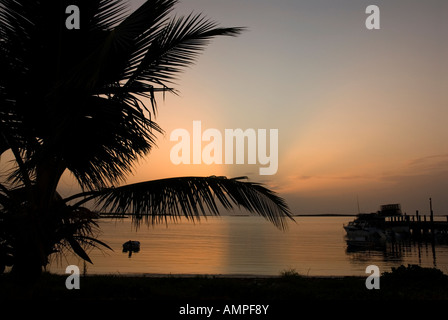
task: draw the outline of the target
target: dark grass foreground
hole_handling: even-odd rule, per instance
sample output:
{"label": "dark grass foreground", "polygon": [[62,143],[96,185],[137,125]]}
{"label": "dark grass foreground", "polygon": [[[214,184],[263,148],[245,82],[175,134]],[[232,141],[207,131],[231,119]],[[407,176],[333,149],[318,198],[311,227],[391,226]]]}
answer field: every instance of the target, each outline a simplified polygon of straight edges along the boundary
{"label": "dark grass foreground", "polygon": [[45,274],[33,285],[19,285],[7,274],[0,277],[0,300],[25,299],[56,301],[67,300],[100,300],[191,301],[215,302],[236,301],[264,301],[309,300],[381,300],[385,301],[396,300],[448,300],[448,277],[436,269],[429,269],[412,266],[405,267],[401,266],[388,273],[382,273],[380,280],[380,290],[367,290],[365,283],[367,277],[353,277],[331,278],[303,277],[295,273],[284,272],[280,277],[260,278],[248,278],[201,276],[184,277],[172,276],[157,277],[141,276],[80,276],[80,289],[68,290],[65,285],[66,275]]}

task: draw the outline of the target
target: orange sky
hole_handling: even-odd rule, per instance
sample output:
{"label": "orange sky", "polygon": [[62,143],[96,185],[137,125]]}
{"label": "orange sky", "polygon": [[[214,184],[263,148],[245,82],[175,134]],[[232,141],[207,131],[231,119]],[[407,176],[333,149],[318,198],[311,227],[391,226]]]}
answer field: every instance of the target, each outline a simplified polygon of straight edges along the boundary
{"label": "orange sky", "polygon": [[[285,197],[295,213],[357,213],[357,197],[362,211],[376,211],[381,204],[392,202],[402,203],[404,210],[410,213],[428,210],[428,197],[433,196],[436,213],[448,215],[448,201],[446,195],[448,171],[448,150],[447,65],[442,58],[448,54],[446,36],[448,23],[441,13],[448,6],[442,1],[396,1],[392,4],[381,4],[381,30],[367,30],[364,25],[367,1],[253,1],[184,0],[176,12],[201,12],[225,26],[246,26],[249,30],[238,38],[216,39],[194,65],[183,74],[178,82],[179,96],[168,96],[165,101],[159,100],[158,122],[166,132],[149,158],[143,161],[129,182],[173,176],[194,175],[248,175],[251,180],[264,182]],[[201,120],[203,129],[216,128],[223,133],[226,128],[279,129],[279,169],[275,176],[259,176],[259,165],[173,165],[169,158],[170,150],[176,143],[168,139],[174,129],[183,128],[192,132],[193,120]]]}

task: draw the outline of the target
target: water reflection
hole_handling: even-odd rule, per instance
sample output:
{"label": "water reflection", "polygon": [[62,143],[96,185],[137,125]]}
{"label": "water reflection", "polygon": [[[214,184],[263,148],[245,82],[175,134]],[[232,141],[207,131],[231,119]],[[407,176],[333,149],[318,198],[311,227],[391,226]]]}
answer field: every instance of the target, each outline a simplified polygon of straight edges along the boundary
{"label": "water reflection", "polygon": [[355,246],[351,245],[349,240],[346,239],[347,243],[346,254],[354,264],[364,263],[375,261],[381,261],[387,265],[394,264],[416,264],[427,267],[442,268],[446,268],[446,264],[438,265],[437,253],[439,253],[446,257],[446,251],[448,247],[445,239],[439,239],[435,238],[415,239],[411,239],[396,241],[379,241],[367,246]]}
{"label": "water reflection", "polygon": [[[111,273],[128,274],[132,273],[151,274],[230,274],[279,275],[282,270],[294,269],[301,274],[312,276],[364,276],[367,265],[376,264],[382,272],[401,265],[417,264],[423,267],[437,267],[447,274],[448,268],[448,248],[446,244],[412,240],[389,242],[373,247],[356,248],[347,246],[343,224],[349,222],[353,217],[298,217],[295,223],[290,224],[288,231],[280,231],[264,219],[257,217],[222,217],[208,219],[196,224],[182,220],[167,227],[162,225],[147,228],[143,227],[136,231],[131,226],[129,221],[115,222],[104,220],[100,224],[103,233],[100,239],[110,245],[115,250],[103,252],[93,251],[90,255],[95,264],[86,266],[89,274],[107,274]],[[137,240],[141,243],[140,252],[129,259],[127,254],[123,254],[121,245],[130,239]],[[82,261],[72,257],[68,257],[59,264],[51,264],[49,271],[63,274],[68,263],[82,266]]]}

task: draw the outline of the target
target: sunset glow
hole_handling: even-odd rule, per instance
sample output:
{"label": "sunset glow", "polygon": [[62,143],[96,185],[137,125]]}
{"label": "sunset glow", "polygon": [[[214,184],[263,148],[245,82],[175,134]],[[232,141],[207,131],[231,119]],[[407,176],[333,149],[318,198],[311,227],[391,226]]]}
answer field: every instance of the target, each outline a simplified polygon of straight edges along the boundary
{"label": "sunset glow", "polygon": [[[225,25],[244,26],[249,30],[236,39],[219,39],[213,42],[195,65],[184,73],[178,82],[179,96],[168,95],[165,100],[160,100],[157,121],[167,134],[159,139],[158,146],[137,169],[132,181],[182,175],[218,175],[235,176],[246,175],[252,180],[266,183],[285,197],[296,214],[325,212],[356,213],[356,198],[361,199],[365,211],[375,211],[382,202],[399,202],[409,211],[426,210],[429,196],[434,197],[438,214],[446,214],[447,200],[443,190],[447,189],[448,129],[445,122],[448,117],[446,83],[447,66],[443,58],[447,52],[446,34],[447,24],[441,13],[446,6],[441,0],[422,3],[403,1],[381,4],[381,30],[367,30],[364,25],[367,1],[339,1],[328,9],[328,1],[283,2],[259,1],[212,1],[188,0],[180,2],[179,11],[200,11]],[[169,141],[169,133],[178,128],[190,128],[194,120],[200,120],[207,128],[262,128],[279,130],[279,169],[275,176],[260,176],[255,165],[173,165],[168,158],[174,143]]]}

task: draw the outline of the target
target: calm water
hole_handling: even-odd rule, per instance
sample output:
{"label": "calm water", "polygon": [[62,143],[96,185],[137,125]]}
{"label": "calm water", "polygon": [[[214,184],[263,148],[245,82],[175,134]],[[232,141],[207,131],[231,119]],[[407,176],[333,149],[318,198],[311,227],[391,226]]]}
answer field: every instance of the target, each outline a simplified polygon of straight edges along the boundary
{"label": "calm water", "polygon": [[[90,254],[94,264],[87,264],[87,274],[130,274],[135,273],[158,274],[222,274],[245,275],[279,275],[283,270],[294,269],[302,275],[319,276],[339,276],[350,275],[365,276],[365,268],[372,263],[379,266],[381,272],[390,271],[391,267],[410,264],[418,264],[425,267],[436,267],[448,274],[448,246],[439,244],[433,247],[430,243],[414,243],[388,244],[384,250],[349,251],[345,242],[343,224],[353,220],[353,217],[296,217],[296,223],[289,223],[288,231],[281,231],[262,218],[242,216],[225,216],[217,218],[213,217],[195,224],[184,220],[167,225],[143,226],[136,232],[128,218],[122,221],[103,219],[100,224],[102,233],[99,239],[109,244],[114,251],[105,251],[93,250]],[[65,257],[51,264],[49,271],[64,274],[66,265],[77,264],[83,271],[83,262],[72,257]],[[122,244],[129,240],[138,240],[141,244],[141,250],[129,258],[127,253],[122,253]]]}

